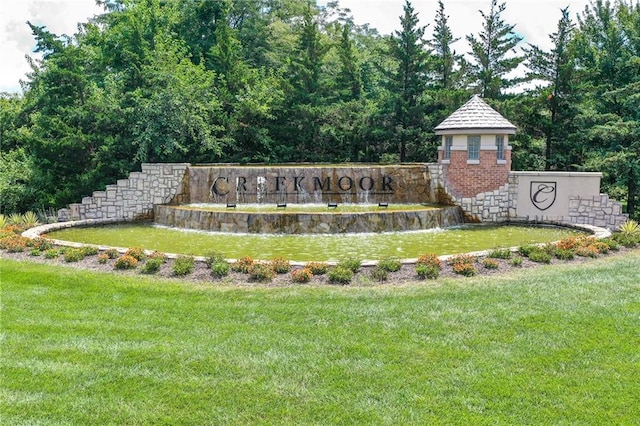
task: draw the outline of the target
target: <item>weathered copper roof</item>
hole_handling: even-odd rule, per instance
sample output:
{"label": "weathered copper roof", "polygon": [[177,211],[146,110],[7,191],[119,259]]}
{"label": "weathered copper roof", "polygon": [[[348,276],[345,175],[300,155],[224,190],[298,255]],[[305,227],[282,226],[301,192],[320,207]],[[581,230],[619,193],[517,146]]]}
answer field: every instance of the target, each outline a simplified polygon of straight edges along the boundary
{"label": "weathered copper roof", "polygon": [[435,127],[436,134],[440,131],[454,130],[501,129],[506,131],[506,133],[512,134],[516,132],[516,127],[499,113],[482,100],[479,95],[474,95],[470,100]]}

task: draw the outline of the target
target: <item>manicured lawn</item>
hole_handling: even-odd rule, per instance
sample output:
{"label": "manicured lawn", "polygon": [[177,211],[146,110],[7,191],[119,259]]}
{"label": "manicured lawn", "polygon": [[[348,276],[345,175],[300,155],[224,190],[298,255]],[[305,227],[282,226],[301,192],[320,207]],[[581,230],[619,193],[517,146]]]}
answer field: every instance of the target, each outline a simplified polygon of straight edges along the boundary
{"label": "manicured lawn", "polygon": [[629,254],[560,267],[542,267],[496,276],[422,282],[411,286],[347,287],[224,288],[211,285],[104,274],[0,259],[2,348],[0,370],[0,417],[2,424],[511,424],[640,424],[640,250]]}

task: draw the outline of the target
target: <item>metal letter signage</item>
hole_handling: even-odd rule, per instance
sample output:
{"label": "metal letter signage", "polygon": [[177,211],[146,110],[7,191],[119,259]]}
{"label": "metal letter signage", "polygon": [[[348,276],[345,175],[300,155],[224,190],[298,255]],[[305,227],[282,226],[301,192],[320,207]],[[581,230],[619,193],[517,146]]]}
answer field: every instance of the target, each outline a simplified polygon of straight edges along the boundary
{"label": "metal letter signage", "polygon": [[556,189],[557,183],[548,181],[545,182],[541,181],[531,181],[530,186],[530,198],[534,206],[538,209],[542,211],[546,210],[552,206],[556,199]]}

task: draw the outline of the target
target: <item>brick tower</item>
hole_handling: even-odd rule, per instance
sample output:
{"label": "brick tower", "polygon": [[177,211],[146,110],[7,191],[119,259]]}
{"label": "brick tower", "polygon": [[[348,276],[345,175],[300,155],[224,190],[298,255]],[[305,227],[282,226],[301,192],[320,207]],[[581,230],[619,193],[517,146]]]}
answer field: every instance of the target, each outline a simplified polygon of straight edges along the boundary
{"label": "brick tower", "polygon": [[447,118],[435,128],[435,133],[442,136],[442,141],[438,155],[438,163],[442,165],[445,181],[448,188],[455,195],[459,197],[472,197],[480,193],[495,190],[508,182],[508,178],[511,167],[511,146],[509,146],[509,135],[516,134],[516,127],[482,100],[478,95],[474,95],[471,99]]}

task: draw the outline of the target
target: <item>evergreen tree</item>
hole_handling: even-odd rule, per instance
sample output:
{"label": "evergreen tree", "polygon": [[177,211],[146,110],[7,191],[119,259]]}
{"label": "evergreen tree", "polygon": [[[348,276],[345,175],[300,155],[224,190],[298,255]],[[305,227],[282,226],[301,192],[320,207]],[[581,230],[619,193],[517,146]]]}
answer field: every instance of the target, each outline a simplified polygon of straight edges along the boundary
{"label": "evergreen tree", "polygon": [[445,89],[454,89],[459,78],[456,74],[456,64],[462,61],[462,57],[456,54],[452,49],[452,45],[460,39],[455,38],[448,23],[448,16],[445,12],[445,7],[443,1],[439,0],[438,5],[439,5],[435,20],[435,24],[432,39],[428,41],[427,45],[432,49],[433,61],[434,78],[438,87]]}
{"label": "evergreen tree", "polygon": [[515,55],[515,48],[522,38],[513,32],[515,25],[506,24],[501,16],[506,8],[506,3],[498,4],[498,0],[491,0],[490,10],[488,14],[480,11],[483,21],[483,29],[477,36],[468,34],[466,38],[471,47],[471,56],[473,60],[470,66],[471,73],[476,83],[478,90],[482,97],[490,99],[496,99],[500,98],[502,91],[515,85],[520,80],[507,77],[509,73],[516,69],[525,58]]}

